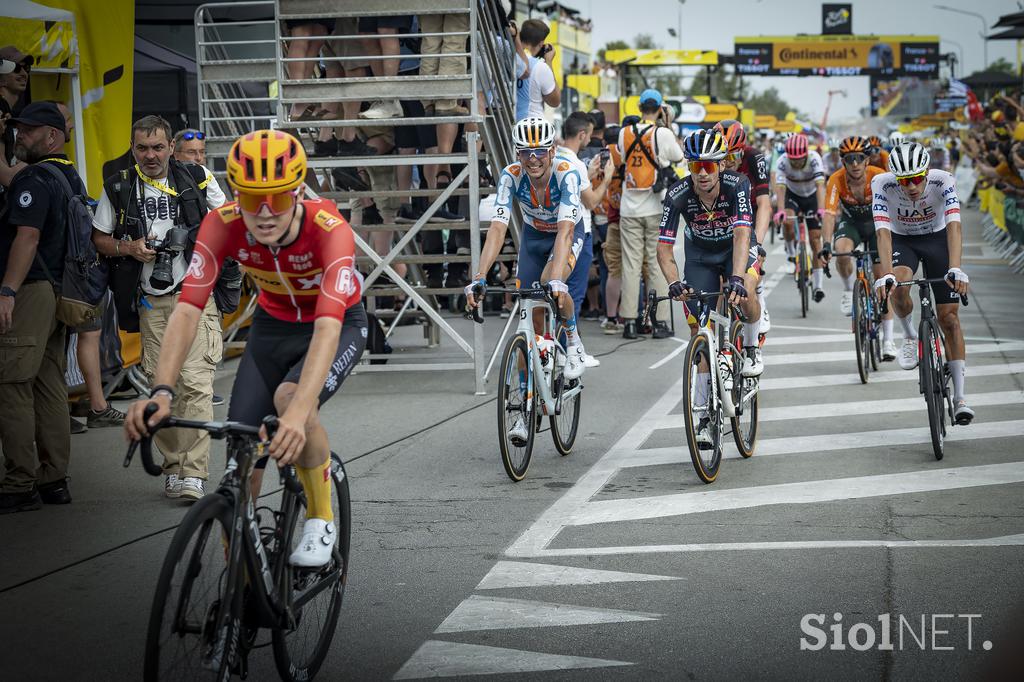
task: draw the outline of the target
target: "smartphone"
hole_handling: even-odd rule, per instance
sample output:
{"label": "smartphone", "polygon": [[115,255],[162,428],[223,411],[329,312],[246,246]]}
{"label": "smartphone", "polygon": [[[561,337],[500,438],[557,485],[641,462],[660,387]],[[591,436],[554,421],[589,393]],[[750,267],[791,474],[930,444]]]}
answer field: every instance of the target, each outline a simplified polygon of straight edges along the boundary
{"label": "smartphone", "polygon": [[602,149],[599,155],[600,157],[600,163],[602,167],[607,163],[610,158],[610,151],[606,148]]}

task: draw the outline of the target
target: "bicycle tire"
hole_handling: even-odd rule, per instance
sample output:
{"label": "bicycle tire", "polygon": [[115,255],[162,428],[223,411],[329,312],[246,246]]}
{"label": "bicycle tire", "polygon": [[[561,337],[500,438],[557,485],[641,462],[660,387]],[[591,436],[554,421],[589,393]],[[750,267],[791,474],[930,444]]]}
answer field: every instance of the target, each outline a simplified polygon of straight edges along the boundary
{"label": "bicycle tire", "polygon": [[[758,425],[758,393],[754,392],[749,401],[744,405],[739,404],[746,389],[748,381],[758,381],[743,378],[738,368],[734,377],[732,401],[743,414],[730,418],[734,442],[742,458],[750,458],[754,453],[756,448]],[[735,321],[731,324],[730,341],[738,349],[743,349],[743,340],[742,336],[743,326],[741,322]],[[740,367],[742,367],[742,359],[736,359]],[[747,427],[743,425],[744,417],[747,417]]]}
{"label": "bicycle tire", "polygon": [[[683,389],[683,408],[687,445],[694,468],[699,478],[705,483],[712,483],[717,477],[721,462],[721,419],[719,415],[713,415],[707,410],[708,427],[712,440],[711,453],[711,459],[705,463],[702,450],[696,440],[702,416],[695,414],[694,398],[697,387],[697,374],[703,361],[707,372],[714,372],[717,359],[711,357],[709,343],[705,337],[699,335],[691,338],[685,356],[685,369]],[[707,404],[710,405],[710,395]]]}
{"label": "bicycle tire", "polygon": [[[521,404],[509,407],[510,382],[514,381],[516,391],[520,388],[519,373],[524,366],[526,372],[531,372],[529,345],[525,335],[517,333],[509,340],[504,351],[501,366],[502,383],[498,390],[497,410],[498,416],[498,435],[503,467],[510,479],[516,482],[521,481],[527,473],[532,456],[537,422],[537,402],[535,397],[526,407],[527,395],[521,395]],[[516,411],[520,412],[527,426],[528,435],[523,445],[516,445],[508,435],[508,430],[511,425],[510,416]]]}
{"label": "bicycle tire", "polygon": [[866,297],[865,289],[862,283],[858,280],[854,282],[853,303],[853,327],[857,368],[861,383],[864,384],[868,383],[870,367],[870,341],[868,329]]}
{"label": "bicycle tire", "polygon": [[559,414],[550,415],[550,425],[553,441],[556,449],[560,455],[565,456],[570,454],[578,434],[582,391],[575,394],[567,401],[561,400],[561,394],[565,391],[576,387],[580,382],[580,378],[567,380],[563,377],[564,366],[558,362],[558,355],[563,353],[559,345],[555,343],[555,363],[551,378],[551,393],[557,404],[561,402],[561,409]]}
{"label": "bicycle tire", "polygon": [[927,408],[930,436],[934,455],[936,460],[942,460],[944,453],[944,438],[945,434],[944,417],[944,401],[942,395],[942,386],[941,367],[937,362],[935,344],[939,341],[934,326],[926,319],[920,323],[920,372],[922,388]]}
{"label": "bicycle tire", "polygon": [[[148,681],[185,679],[194,680],[209,679],[226,680],[230,677],[234,661],[223,652],[237,652],[238,618],[228,616],[218,642],[224,646],[218,648],[212,639],[211,625],[220,622],[223,608],[239,593],[228,586],[228,595],[223,594],[223,577],[227,569],[227,555],[225,537],[229,537],[232,523],[232,503],[223,494],[213,493],[203,497],[191,507],[174,534],[164,559],[153,600],[147,631],[144,660],[144,679]],[[171,603],[173,580],[183,560],[187,561],[179,595],[174,599],[173,628],[168,637],[179,644],[194,639],[198,649],[173,656],[161,642],[165,612]],[[212,584],[217,598],[199,612],[189,608],[194,602],[196,581],[207,562],[213,567],[223,564]],[[161,673],[161,659],[187,666],[186,671]],[[210,647],[222,650],[218,661],[209,661]],[[210,543],[210,531],[217,532],[218,528],[221,535],[219,542]],[[190,541],[198,534],[197,541],[190,551]],[[207,549],[211,550],[209,558],[204,558]],[[190,639],[187,634],[199,634]]]}
{"label": "bicycle tire", "polygon": [[809,274],[806,265],[807,260],[805,244],[801,241],[798,247],[797,260],[797,284],[800,296],[801,310],[801,317],[806,318],[809,307]]}
{"label": "bicycle tire", "polygon": [[[332,506],[338,538],[333,551],[331,562],[317,573],[321,575],[330,574],[337,570],[338,576],[334,583],[307,603],[295,615],[296,629],[289,632],[276,628],[272,632],[273,653],[278,672],[282,679],[291,682],[314,679],[331,647],[343,601],[348,570],[351,535],[351,505],[348,479],[340,456],[331,452]],[[298,660],[290,648],[291,638],[301,626],[311,621],[320,624],[321,629],[311,653],[304,659]],[[314,586],[317,582],[311,572],[295,572],[291,567],[286,565],[284,584],[292,589],[292,596]],[[309,609],[324,592],[328,598],[322,617],[310,618]],[[278,553],[278,560],[287,562],[291,551],[295,547],[290,546]],[[301,498],[297,511],[301,511],[305,503]],[[303,515],[297,515],[296,522],[305,521]],[[290,596],[288,602],[293,603]]]}

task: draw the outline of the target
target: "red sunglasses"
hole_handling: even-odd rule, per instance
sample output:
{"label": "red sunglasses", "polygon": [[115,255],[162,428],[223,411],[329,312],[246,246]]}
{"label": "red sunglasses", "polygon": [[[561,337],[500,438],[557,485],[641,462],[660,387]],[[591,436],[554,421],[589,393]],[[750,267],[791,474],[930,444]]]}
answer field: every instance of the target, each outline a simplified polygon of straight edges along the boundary
{"label": "red sunglasses", "polygon": [[718,169],[718,161],[699,160],[688,162],[688,166],[689,172],[693,175],[698,175],[702,169],[704,171],[709,175],[715,173]]}
{"label": "red sunglasses", "polygon": [[898,183],[902,186],[919,185],[925,182],[927,178],[927,171],[922,172],[922,173],[910,176],[898,177],[896,178]]}
{"label": "red sunglasses", "polygon": [[271,213],[276,216],[286,213],[295,207],[298,195],[298,190],[284,192],[261,194],[253,194],[236,192],[235,196],[241,211],[254,215],[259,213],[264,205],[268,207]]}

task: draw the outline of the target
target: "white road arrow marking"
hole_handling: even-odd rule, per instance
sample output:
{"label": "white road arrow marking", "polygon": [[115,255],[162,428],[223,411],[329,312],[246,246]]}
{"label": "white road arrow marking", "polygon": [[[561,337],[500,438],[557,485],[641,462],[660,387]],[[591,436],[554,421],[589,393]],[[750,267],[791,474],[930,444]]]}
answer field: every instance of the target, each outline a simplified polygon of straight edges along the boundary
{"label": "white road arrow marking", "polygon": [[610,660],[551,654],[453,642],[431,640],[424,643],[396,674],[393,679],[398,680],[493,674],[512,674],[545,671],[552,671],[634,665],[632,663]]}
{"label": "white road arrow marking", "polygon": [[526,600],[471,596],[460,604],[434,632],[443,633],[524,628],[569,626],[610,623],[648,621],[660,619],[660,614],[654,614],[568,605]]}
{"label": "white road arrow marking", "polygon": [[587,585],[607,583],[676,580],[681,580],[679,577],[624,572],[525,562],[499,561],[475,588],[479,590],[562,585]]}

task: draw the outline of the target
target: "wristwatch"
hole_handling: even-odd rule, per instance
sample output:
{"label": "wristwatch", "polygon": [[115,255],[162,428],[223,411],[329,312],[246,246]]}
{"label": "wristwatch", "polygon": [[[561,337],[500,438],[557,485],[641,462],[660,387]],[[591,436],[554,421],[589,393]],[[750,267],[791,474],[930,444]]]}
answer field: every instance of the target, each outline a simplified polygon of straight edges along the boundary
{"label": "wristwatch", "polygon": [[6,286],[2,286],[0,289],[0,296],[10,297],[12,298],[16,297],[16,291],[10,287]]}

